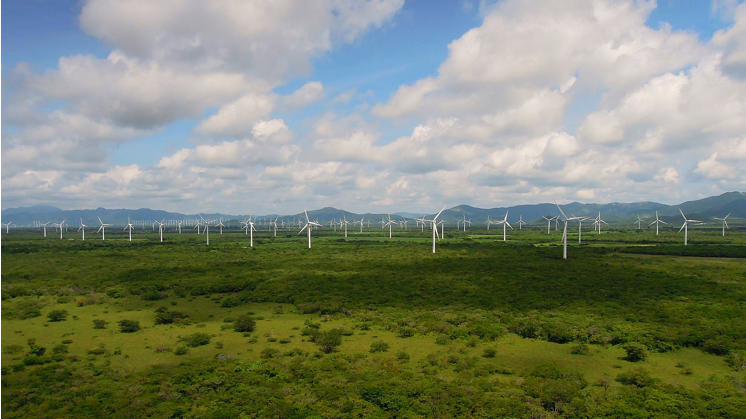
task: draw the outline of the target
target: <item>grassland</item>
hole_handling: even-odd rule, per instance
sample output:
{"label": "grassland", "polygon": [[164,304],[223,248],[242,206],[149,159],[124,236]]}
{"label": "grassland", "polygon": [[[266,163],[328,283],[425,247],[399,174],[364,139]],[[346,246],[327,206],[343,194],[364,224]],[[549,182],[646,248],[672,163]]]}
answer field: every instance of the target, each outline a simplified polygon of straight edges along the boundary
{"label": "grassland", "polygon": [[[731,231],[724,239],[718,230],[692,230],[688,247],[675,232],[651,233],[634,231],[584,232],[582,246],[571,230],[569,260],[560,259],[559,234],[536,227],[512,232],[505,243],[495,230],[448,231],[432,255],[429,232],[395,231],[393,240],[381,231],[351,232],[346,240],[339,232],[315,231],[312,250],[293,232],[257,233],[252,250],[244,233],[211,234],[209,248],[202,235],[166,233],[166,243],[159,243],[155,234],[139,232],[131,243],[119,232],[107,232],[107,241],[68,233],[64,240],[18,231],[2,237],[2,414],[7,417],[50,416],[191,417],[279,416],[283,417],[582,416],[742,416],[746,408],[746,231]],[[235,319],[248,314],[256,321],[252,332],[235,332]],[[641,347],[647,359],[633,363],[626,359],[629,347]],[[140,329],[129,334],[120,332],[120,320],[139,321]],[[339,345],[323,346],[325,336],[339,337]],[[64,321],[51,321],[50,312],[65,311]]]}

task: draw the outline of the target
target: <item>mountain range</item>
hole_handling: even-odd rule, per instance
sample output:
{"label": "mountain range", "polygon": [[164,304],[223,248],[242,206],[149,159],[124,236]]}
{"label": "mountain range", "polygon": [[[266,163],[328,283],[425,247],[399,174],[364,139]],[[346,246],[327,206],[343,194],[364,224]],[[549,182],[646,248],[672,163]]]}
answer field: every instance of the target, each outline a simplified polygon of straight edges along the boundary
{"label": "mountain range", "polygon": [[[649,219],[658,211],[660,218],[679,221],[680,217],[679,208],[689,217],[704,220],[723,216],[731,212],[731,218],[746,218],[746,192],[728,192],[721,195],[670,205],[653,202],[615,203],[599,204],[572,202],[561,206],[568,215],[587,216],[596,216],[600,210],[605,221],[612,223],[628,222],[638,216]],[[80,219],[88,226],[98,226],[97,217],[101,217],[107,224],[122,225],[127,223],[128,218],[138,225],[149,225],[155,220],[186,220],[188,224],[201,216],[207,219],[222,219],[226,225],[238,225],[239,221],[245,219],[248,215],[211,213],[193,214],[185,214],[145,208],[137,209],[108,209],[104,208],[71,210],[64,210],[51,206],[34,206],[30,207],[9,208],[2,210],[2,223],[11,222],[16,226],[31,226],[38,223],[66,221],[72,226],[77,226]],[[488,217],[494,220],[502,219],[509,210],[509,222],[517,221],[520,215],[527,222],[540,222],[543,216],[553,216],[558,214],[557,208],[551,203],[535,204],[485,209],[466,205],[459,205],[445,210],[441,216],[446,222],[454,224],[465,217],[477,224],[484,224]],[[360,220],[361,216],[370,221],[372,226],[387,214],[373,213],[359,214],[331,207],[327,207],[309,211],[309,216],[324,224],[334,219]],[[293,223],[304,217],[302,213],[283,215],[271,214],[253,217],[261,221],[278,217],[282,221]],[[391,215],[399,219],[434,215],[408,212],[399,212]]]}

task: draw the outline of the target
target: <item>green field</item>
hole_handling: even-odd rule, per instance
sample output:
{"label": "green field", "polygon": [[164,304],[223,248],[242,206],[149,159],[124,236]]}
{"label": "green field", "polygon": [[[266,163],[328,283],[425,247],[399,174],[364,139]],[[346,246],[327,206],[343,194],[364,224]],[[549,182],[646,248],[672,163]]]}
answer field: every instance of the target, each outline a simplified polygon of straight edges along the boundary
{"label": "green field", "polygon": [[[51,232],[45,240],[36,232],[18,230],[2,236],[2,413],[4,417],[114,416],[119,417],[473,417],[600,417],[744,417],[746,402],[746,231],[734,229],[723,239],[719,229],[691,229],[689,246],[683,247],[683,236],[669,229],[661,233],[613,230],[600,235],[586,231],[579,246],[575,229],[570,228],[568,260],[561,260],[560,233],[546,234],[545,225],[512,232],[504,243],[501,230],[448,231],[433,255],[429,232],[395,230],[393,240],[380,230],[351,231],[346,240],[340,232],[314,231],[313,249],[306,249],[306,238],[284,230],[274,239],[266,230],[255,233],[253,250],[242,232],[210,233],[210,247],[202,235],[166,233],[162,244],[155,234],[138,232],[131,243],[121,231],[107,231],[107,241],[89,232],[84,243],[71,230],[62,241]],[[255,321],[254,331],[235,331],[239,317]],[[121,320],[138,321],[140,329],[127,334],[119,329]]]}

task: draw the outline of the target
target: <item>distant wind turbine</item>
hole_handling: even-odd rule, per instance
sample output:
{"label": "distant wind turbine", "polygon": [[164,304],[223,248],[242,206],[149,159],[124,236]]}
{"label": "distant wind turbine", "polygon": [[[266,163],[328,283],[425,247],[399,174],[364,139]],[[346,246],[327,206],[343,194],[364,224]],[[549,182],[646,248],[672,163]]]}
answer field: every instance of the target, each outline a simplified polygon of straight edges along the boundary
{"label": "distant wind turbine", "polygon": [[312,248],[311,247],[311,231],[312,227],[316,226],[320,227],[322,225],[318,223],[309,219],[308,215],[306,210],[304,210],[306,221],[305,225],[302,227],[298,234],[299,235],[305,230],[307,231],[308,243],[308,249]]}
{"label": "distant wind turbine", "polygon": [[65,220],[63,220],[59,223],[57,223],[56,222],[55,227],[59,228],[60,232],[60,238],[62,241],[63,237],[63,231],[65,223]]}
{"label": "distant wind turbine", "polygon": [[78,231],[82,231],[82,239],[84,242],[85,238],[85,231],[86,225],[82,223],[82,218],[80,218],[80,225]]}
{"label": "distant wind turbine", "polygon": [[578,223],[578,243],[581,244],[582,244],[582,222],[590,219],[590,217],[577,217]]}
{"label": "distant wind turbine", "polygon": [[599,235],[601,234],[601,224],[607,224],[608,226],[608,223],[601,218],[601,214],[599,210],[597,217],[594,219],[594,223],[593,224],[597,230]]}
{"label": "distant wind turbine", "polygon": [[655,224],[656,226],[656,236],[660,235],[659,234],[659,224],[668,224],[659,218],[658,211],[656,211],[655,214],[655,220],[650,223],[649,225]]}
{"label": "distant wind turbine", "polygon": [[178,230],[178,234],[182,234],[182,220],[178,220],[177,223]]}
{"label": "distant wind turbine", "polygon": [[688,243],[688,227],[689,223],[694,223],[695,225],[702,222],[699,222],[701,221],[691,219],[687,219],[683,212],[680,208],[679,210],[684,220],[684,224],[683,222],[681,229],[680,227],[679,233],[683,229],[685,233],[684,245],[686,246]]}
{"label": "distant wind turbine", "polygon": [[348,236],[348,226],[349,222],[350,221],[346,220],[346,217],[342,217],[344,218],[340,221],[340,228],[343,227],[344,227],[344,233],[346,239]]}
{"label": "distant wind turbine", "polygon": [[5,223],[4,224],[6,228],[6,235],[9,234],[9,227],[12,223],[12,220],[11,222]]}
{"label": "distant wind turbine", "polygon": [[503,241],[506,241],[506,231],[508,226],[512,229],[513,229],[509,222],[507,220],[508,215],[508,211],[507,209],[503,220],[497,221],[496,220],[495,224],[502,224],[503,226]]}
{"label": "distant wind turbine", "polygon": [[520,214],[518,224],[519,226],[519,230],[522,230],[522,225],[527,224],[523,219],[522,221],[522,214],[521,216]]}
{"label": "distant wind turbine", "polygon": [[110,224],[104,224],[100,217],[97,217],[100,223],[100,226],[97,232],[101,232],[102,234],[102,240],[105,240],[105,228],[106,226],[110,226]]}
{"label": "distant wind turbine", "polygon": [[643,221],[638,214],[635,222],[637,223],[637,230],[641,230],[641,225],[643,222]]}
{"label": "distant wind turbine", "polygon": [[360,233],[364,232],[363,231],[364,217],[365,216],[361,217],[360,222]]}
{"label": "distant wind turbine", "polygon": [[254,222],[253,222],[251,218],[250,218],[246,220],[247,230],[249,231],[250,239],[250,247],[254,248],[253,247],[253,232],[256,231]]}
{"label": "distant wind turbine", "polygon": [[557,217],[550,217],[542,216],[546,221],[547,219],[547,234],[550,234],[551,226],[551,222]]}
{"label": "distant wind turbine", "polygon": [[220,218],[218,223],[217,226],[219,226],[219,234],[222,235],[223,233],[223,229],[224,225],[222,221],[222,218]]}
{"label": "distant wind turbine", "polygon": [[[206,220],[200,215],[200,218],[204,225],[205,226],[204,231],[206,235],[206,245],[209,246],[209,225],[210,221]],[[197,224],[199,229],[199,225],[200,221],[198,219]]]}
{"label": "distant wind turbine", "polygon": [[161,244],[163,241],[163,230],[164,222],[163,218],[161,221],[154,220],[154,221],[158,226],[158,230]]}
{"label": "distant wind turbine", "polygon": [[277,234],[277,222],[279,218],[280,217],[276,217],[274,221],[271,222],[273,229],[274,232],[273,235],[275,238]]}
{"label": "distant wind turbine", "polygon": [[392,238],[392,226],[393,224],[397,224],[397,221],[391,219],[390,214],[388,214],[388,219],[384,224],[384,229],[387,225],[389,228],[389,238]]}
{"label": "distant wind turbine", "polygon": [[463,231],[466,232],[466,224],[471,225],[471,220],[467,220],[465,217],[465,213],[463,216],[463,222],[462,220],[463,227]]}
{"label": "distant wind turbine", "polygon": [[132,240],[132,235],[133,225],[131,222],[129,216],[128,218],[128,222],[126,226],[125,226],[123,230],[128,230],[129,241],[131,242]]}
{"label": "distant wind turbine", "polygon": [[726,220],[731,214],[732,213],[728,213],[725,217],[722,218],[714,217],[717,221],[718,220],[722,222],[722,236],[725,237],[725,231],[728,227],[729,228]]}
{"label": "distant wind turbine", "polygon": [[432,220],[425,219],[424,215],[421,219],[420,219],[422,223],[430,223],[432,228],[432,252],[436,254],[436,238],[438,238],[438,229],[437,231],[438,218],[445,209],[445,207],[438,212]]}
{"label": "distant wind turbine", "polygon": [[561,208],[555,201],[555,205],[556,205],[563,219],[564,225],[562,238],[563,244],[563,259],[567,259],[567,230],[568,222],[571,221],[580,219],[580,217],[568,217]]}
{"label": "distant wind turbine", "polygon": [[41,224],[41,225],[43,229],[43,237],[46,238],[47,236],[47,227],[50,222],[48,222]]}

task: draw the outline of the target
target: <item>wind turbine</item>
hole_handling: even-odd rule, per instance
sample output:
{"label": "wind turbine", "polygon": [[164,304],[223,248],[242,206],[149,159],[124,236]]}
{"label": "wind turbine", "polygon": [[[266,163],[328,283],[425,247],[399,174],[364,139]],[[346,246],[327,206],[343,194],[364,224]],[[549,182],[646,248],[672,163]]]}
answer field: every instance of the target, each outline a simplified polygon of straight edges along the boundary
{"label": "wind turbine", "polygon": [[547,219],[547,234],[550,234],[551,224],[552,221],[555,220],[556,217],[550,217],[542,216],[546,221]]}
{"label": "wind turbine", "polygon": [[391,219],[390,214],[388,214],[388,220],[386,221],[385,222],[383,226],[385,228],[387,225],[389,228],[389,238],[392,238],[392,226],[393,224],[397,224],[397,221]]}
{"label": "wind turbine", "polygon": [[641,230],[641,223],[643,223],[643,221],[640,217],[638,214],[635,222],[637,223],[637,230]]}
{"label": "wind turbine", "polygon": [[[194,229],[195,228],[197,231],[198,236],[200,233],[200,227],[201,225],[200,220],[196,220]],[[202,218],[201,216],[200,214],[200,218]]]}
{"label": "wind turbine", "polygon": [[691,223],[697,224],[702,222],[700,221],[691,219],[687,219],[683,212],[682,212],[680,208],[679,210],[684,220],[684,222],[682,226],[679,231],[680,233],[682,229],[683,229],[685,233],[685,238],[684,243],[685,247],[688,243],[688,224]]}
{"label": "wind turbine", "polygon": [[577,217],[578,223],[579,223],[578,228],[578,235],[579,233],[578,239],[578,243],[581,244],[582,244],[582,222],[590,219],[590,217]]}
{"label": "wind turbine", "polygon": [[178,220],[177,222],[178,230],[178,234],[181,234],[182,226],[182,220]]}
{"label": "wind turbine", "polygon": [[47,236],[47,232],[46,230],[49,223],[50,225],[50,222],[48,222],[41,224],[41,225],[43,229],[43,237],[46,238]]}
{"label": "wind turbine", "polygon": [[346,217],[343,217],[343,220],[340,221],[340,229],[343,225],[344,226],[344,230],[345,238],[349,237],[348,236],[348,233],[347,228],[349,223],[350,222],[346,220]]}
{"label": "wind turbine", "polygon": [[222,232],[224,225],[222,221],[222,218],[220,218],[218,223],[217,226],[219,226],[219,233],[220,235],[224,234]]}
{"label": "wind turbine", "polygon": [[102,234],[102,240],[105,240],[105,228],[106,226],[110,226],[110,224],[106,224],[99,218],[101,217],[97,217],[100,223],[100,226],[97,232],[101,232]]}
{"label": "wind turbine", "polygon": [[125,226],[123,230],[128,230],[129,240],[131,243],[132,239],[132,235],[133,225],[131,222],[129,216],[128,218],[128,222],[126,226]]}
{"label": "wind turbine", "polygon": [[78,231],[82,231],[82,239],[84,242],[85,238],[85,230],[86,226],[82,221],[82,217],[80,220],[80,225]]}
{"label": "wind turbine", "polygon": [[301,229],[298,234],[299,235],[305,230],[307,231],[308,243],[308,249],[312,248],[311,247],[311,228],[314,226],[321,226],[320,224],[314,221],[311,221],[309,218],[306,210],[304,210],[305,217],[306,219],[306,223]]}
{"label": "wind turbine", "polygon": [[279,217],[276,217],[274,221],[271,222],[271,223],[273,227],[274,233],[273,232],[274,237],[276,237],[277,231],[277,222]]}
{"label": "wind turbine", "polygon": [[599,235],[601,234],[601,224],[607,224],[608,226],[608,223],[604,221],[601,217],[600,211],[599,211],[597,216],[594,220],[594,223],[593,223],[597,230]]}
{"label": "wind turbine", "polygon": [[158,228],[161,244],[163,241],[163,227],[164,225],[163,220],[164,222],[163,218],[161,221],[154,220],[155,223],[158,224]]}
{"label": "wind turbine", "polygon": [[404,219],[403,220],[399,222],[400,226],[406,231],[408,231],[408,229],[407,225],[409,221],[410,220]]}
{"label": "wind turbine", "polygon": [[[206,235],[206,245],[210,246],[209,245],[209,225],[210,221],[205,220],[200,214],[200,219],[201,219],[205,226],[204,231]],[[199,219],[198,221],[198,227],[199,225]]]}
{"label": "wind turbine", "polygon": [[363,231],[364,217],[365,216],[361,217],[360,224],[360,233],[364,232]]}
{"label": "wind turbine", "polygon": [[726,220],[731,214],[732,213],[728,213],[725,217],[722,218],[714,217],[716,220],[720,220],[722,223],[722,236],[725,237],[725,231],[728,227],[729,228]]}
{"label": "wind turbine", "polygon": [[9,227],[12,223],[12,220],[11,222],[5,223],[4,223],[6,227],[6,235],[9,234]]}
{"label": "wind turbine", "polygon": [[556,205],[563,219],[564,223],[563,234],[562,238],[563,244],[563,259],[567,259],[567,226],[569,221],[578,220],[582,217],[568,217],[561,208],[555,201],[555,205]]}
{"label": "wind turbine", "polygon": [[520,214],[518,223],[519,227],[519,230],[522,230],[522,225],[524,224],[528,224],[523,220],[522,219],[522,214],[521,216]]}
{"label": "wind turbine", "polygon": [[648,225],[656,224],[656,236],[660,235],[659,234],[659,224],[669,224],[659,219],[658,212],[657,210],[656,213],[655,220]]}
{"label": "wind turbine", "polygon": [[424,216],[420,219],[422,223],[430,223],[432,227],[432,252],[436,254],[436,238],[439,238],[437,228],[438,221],[437,220],[438,218],[445,209],[445,207],[438,212],[432,220],[427,220]]}
{"label": "wind turbine", "polygon": [[462,226],[463,224],[463,231],[466,232],[466,226],[467,224],[471,225],[471,220],[467,220],[465,217],[465,213],[463,216]]}
{"label": "wind turbine", "polygon": [[55,227],[59,228],[60,232],[60,238],[62,241],[63,237],[63,231],[65,223],[65,220],[63,220],[59,223],[57,223],[56,222]]}
{"label": "wind turbine", "polygon": [[513,229],[509,222],[507,220],[509,210],[506,210],[506,213],[503,220],[497,221],[493,223],[498,224],[502,224],[503,226],[503,241],[506,241],[506,230],[508,226],[512,229]]}
{"label": "wind turbine", "polygon": [[255,226],[254,228],[254,223],[250,218],[246,220],[247,229],[249,233],[250,237],[250,247],[254,248],[253,247],[253,232],[256,231]]}

